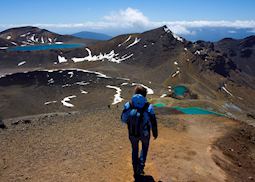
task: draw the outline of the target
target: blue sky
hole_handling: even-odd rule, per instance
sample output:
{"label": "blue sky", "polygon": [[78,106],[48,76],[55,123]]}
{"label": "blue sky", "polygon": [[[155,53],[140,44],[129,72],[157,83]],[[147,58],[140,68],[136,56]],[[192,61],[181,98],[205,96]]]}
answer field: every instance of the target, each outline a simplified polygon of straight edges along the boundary
{"label": "blue sky", "polygon": [[65,33],[69,33],[82,30],[86,30],[109,33],[110,34],[117,34],[125,32],[142,31],[166,24],[170,26],[176,33],[187,34],[193,34],[188,28],[207,26],[212,27],[223,26],[237,28],[250,28],[255,30],[255,15],[254,10],[255,4],[255,0],[96,0],[92,1],[82,0],[1,0],[0,13],[0,30],[14,26],[31,25],[35,25],[52,30]]}

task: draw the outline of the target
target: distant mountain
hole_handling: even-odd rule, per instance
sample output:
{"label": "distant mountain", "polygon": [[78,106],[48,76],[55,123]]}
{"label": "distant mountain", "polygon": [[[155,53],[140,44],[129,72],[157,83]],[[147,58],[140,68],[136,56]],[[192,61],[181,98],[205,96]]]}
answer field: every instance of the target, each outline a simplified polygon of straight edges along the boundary
{"label": "distant mountain", "polygon": [[192,41],[196,41],[199,40],[215,42],[228,37],[228,38],[241,39],[255,34],[255,32],[251,29],[246,28],[240,29],[224,27],[203,27],[199,28],[189,28],[190,33],[185,35],[179,34],[188,40]]}
{"label": "distant mountain", "polygon": [[83,32],[79,32],[71,35],[73,36],[81,38],[89,39],[100,40],[108,40],[112,38],[111,36],[105,34],[92,32],[86,31],[81,31]]}
{"label": "distant mountain", "polygon": [[69,35],[62,35],[43,29],[38,28],[38,27],[27,26],[25,27],[20,27],[8,29],[4,31],[0,32],[0,38],[1,38],[9,42],[12,42],[13,45],[26,45],[45,44],[66,43],[82,43],[88,45],[92,44],[96,42],[95,40],[85,39],[79,38]]}

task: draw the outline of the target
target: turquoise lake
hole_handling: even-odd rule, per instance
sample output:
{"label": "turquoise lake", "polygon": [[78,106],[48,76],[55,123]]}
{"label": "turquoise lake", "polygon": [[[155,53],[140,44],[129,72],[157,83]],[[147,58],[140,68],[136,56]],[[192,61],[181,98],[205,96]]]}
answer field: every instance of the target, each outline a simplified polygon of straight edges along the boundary
{"label": "turquoise lake", "polygon": [[175,86],[173,89],[174,94],[177,96],[183,96],[185,93],[186,92],[188,91],[187,87],[183,86],[179,85],[181,86]]}
{"label": "turquoise lake", "polygon": [[195,115],[199,114],[204,115],[208,115],[212,114],[222,116],[222,114],[207,110],[202,108],[196,107],[190,107],[184,108],[176,106],[177,107],[171,107],[173,108],[184,113],[185,114],[191,114]]}
{"label": "turquoise lake", "polygon": [[12,47],[8,48],[8,51],[39,51],[43,50],[60,49],[65,49],[78,48],[86,46],[83,44],[45,44],[43,45],[38,45],[20,46]]}

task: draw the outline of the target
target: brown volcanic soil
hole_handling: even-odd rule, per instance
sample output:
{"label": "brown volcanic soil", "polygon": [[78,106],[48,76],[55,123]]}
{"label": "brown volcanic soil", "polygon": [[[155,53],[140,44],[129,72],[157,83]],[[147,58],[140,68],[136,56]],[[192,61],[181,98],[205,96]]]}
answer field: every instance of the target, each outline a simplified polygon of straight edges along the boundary
{"label": "brown volcanic soil", "polygon": [[215,160],[218,165],[225,170],[229,178],[228,182],[229,181],[251,181],[255,180],[255,132],[254,127],[242,123],[238,125],[238,127],[228,132],[228,134],[223,137],[216,142],[216,145],[223,153],[228,158],[231,163],[227,162],[219,156],[215,156]]}
{"label": "brown volcanic soil", "polygon": [[[8,130],[0,130],[0,151],[1,155],[0,166],[0,177],[1,181],[132,181],[131,151],[127,135],[126,127],[119,122],[120,112],[119,108],[106,109],[86,111],[79,113],[60,113],[5,120]],[[240,138],[241,143],[249,147],[252,146],[251,141],[244,139],[248,136],[254,137],[254,128],[247,127],[243,123],[242,127],[246,127],[242,134],[238,134],[240,130],[235,129],[241,125],[237,122],[223,117],[194,115],[177,115],[158,115],[159,127],[159,139],[151,141],[147,165],[145,169],[147,176],[145,180],[166,181],[245,181],[254,169],[248,170],[247,167],[254,167],[254,165],[246,165],[246,158],[247,151],[241,150],[241,146],[237,145],[232,146],[231,137]],[[229,165],[236,171],[240,169],[230,157],[222,154],[228,154],[222,146],[233,149],[240,152],[240,156],[238,159],[242,164],[242,170],[246,170],[245,174],[241,171],[234,176],[230,176],[234,172],[225,167]],[[29,119],[32,123],[12,125],[11,123],[21,119]],[[213,146],[215,142],[218,147]]]}

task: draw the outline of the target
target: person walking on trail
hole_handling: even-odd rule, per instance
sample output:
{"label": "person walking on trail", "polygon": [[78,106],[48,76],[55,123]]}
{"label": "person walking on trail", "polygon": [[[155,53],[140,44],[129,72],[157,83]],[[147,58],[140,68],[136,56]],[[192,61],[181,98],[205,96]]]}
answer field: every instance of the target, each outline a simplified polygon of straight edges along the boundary
{"label": "person walking on trail", "polygon": [[[144,175],[144,169],[148,151],[150,138],[150,134],[151,128],[154,139],[158,138],[157,122],[156,118],[152,104],[149,103],[146,98],[147,92],[146,88],[140,86],[136,86],[134,95],[132,97],[131,101],[125,103],[123,111],[121,115],[121,119],[123,123],[126,123],[128,127],[129,139],[131,143],[132,149],[132,161],[134,174],[134,178],[137,179],[139,176]],[[139,157],[139,141],[143,142],[142,143],[142,149]]]}

